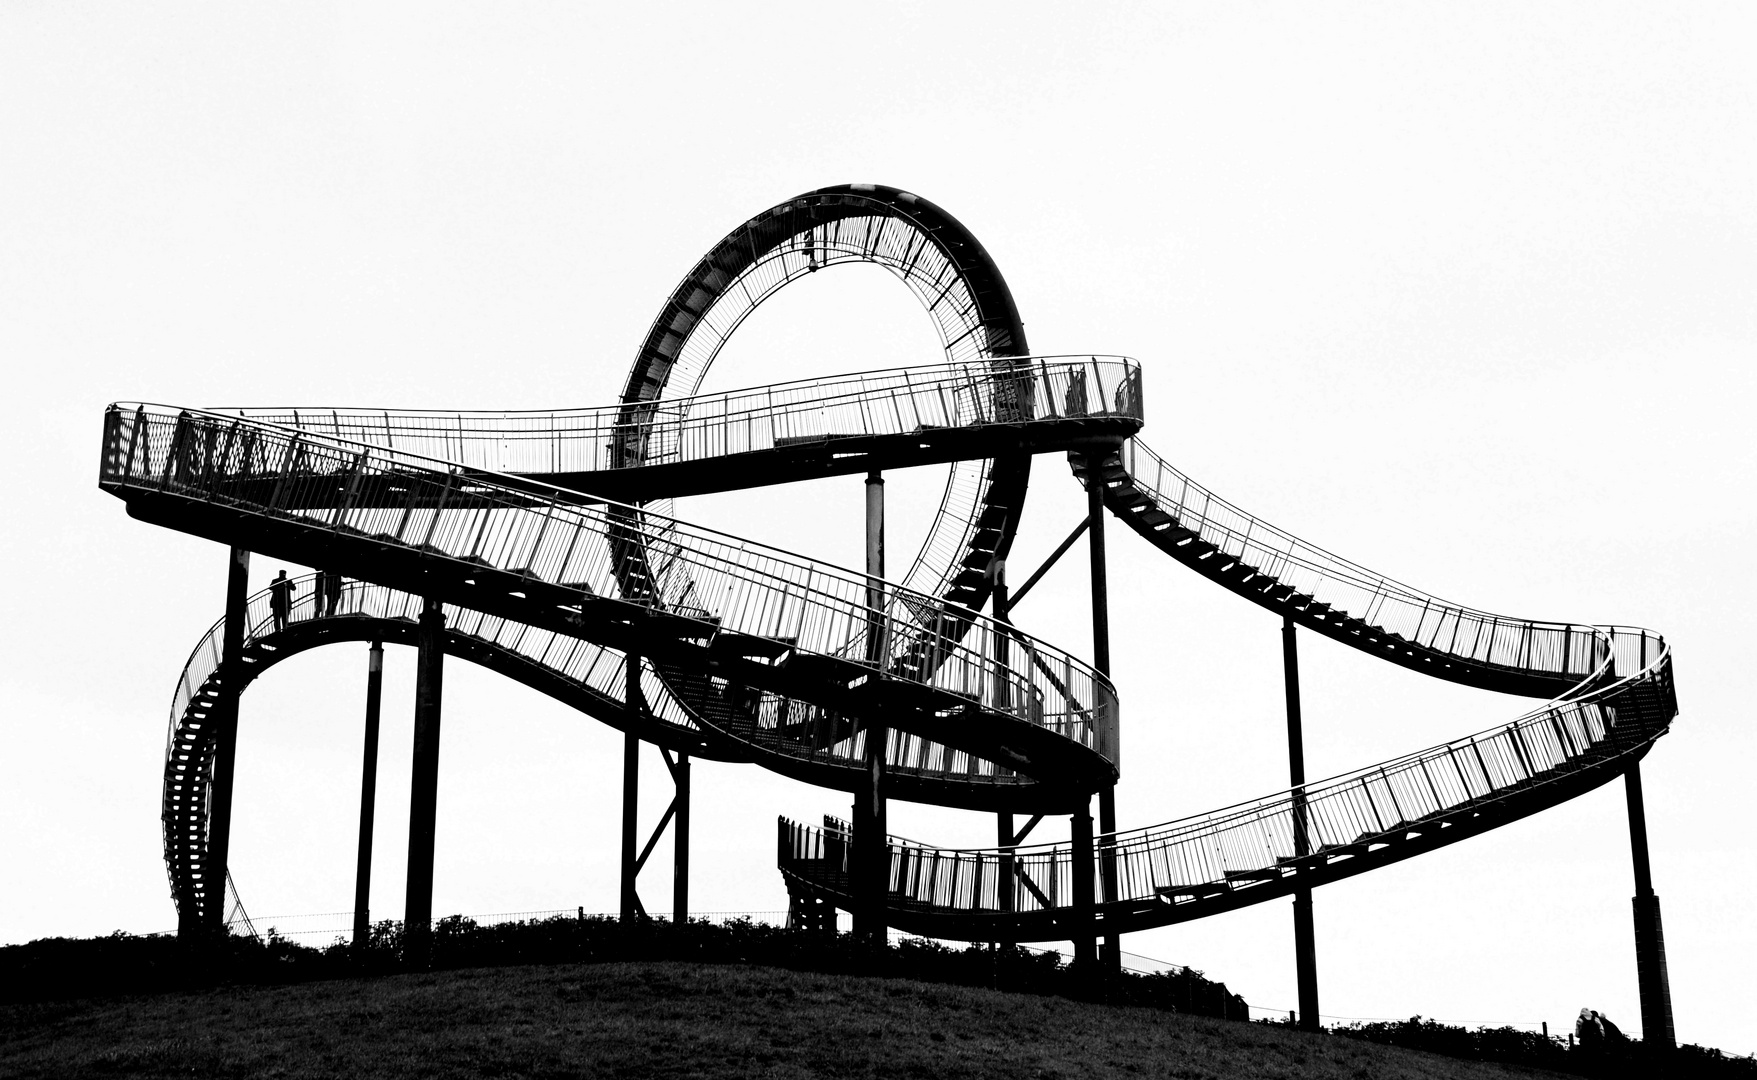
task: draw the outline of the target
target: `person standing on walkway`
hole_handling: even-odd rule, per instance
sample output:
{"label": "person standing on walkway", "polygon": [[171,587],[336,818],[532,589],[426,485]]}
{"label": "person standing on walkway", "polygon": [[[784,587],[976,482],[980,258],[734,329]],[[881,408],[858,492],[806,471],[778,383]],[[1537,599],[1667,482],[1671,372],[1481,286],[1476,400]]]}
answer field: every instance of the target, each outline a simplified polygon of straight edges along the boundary
{"label": "person standing on walkway", "polygon": [[342,576],[337,572],[330,571],[321,573],[319,579],[322,583],[321,591],[321,601],[323,608],[323,613],[332,616],[337,615],[342,586]]}
{"label": "person standing on walkway", "polygon": [[287,577],[284,567],[270,584],[271,609],[275,632],[286,629],[293,595],[297,586]]}

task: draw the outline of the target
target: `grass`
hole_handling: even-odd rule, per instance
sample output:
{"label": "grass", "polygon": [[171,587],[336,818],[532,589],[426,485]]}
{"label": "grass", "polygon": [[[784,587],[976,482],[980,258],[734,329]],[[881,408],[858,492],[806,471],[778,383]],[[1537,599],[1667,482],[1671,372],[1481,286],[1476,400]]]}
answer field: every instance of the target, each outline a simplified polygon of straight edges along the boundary
{"label": "grass", "polygon": [[0,1075],[21,1078],[113,1076],[442,1078],[681,1077],[1124,1078],[1391,1078],[1467,1080],[1558,1075],[1472,1062],[1268,1026],[941,984],[799,972],[765,967],[633,962],[466,970],[102,1000],[0,1006]]}

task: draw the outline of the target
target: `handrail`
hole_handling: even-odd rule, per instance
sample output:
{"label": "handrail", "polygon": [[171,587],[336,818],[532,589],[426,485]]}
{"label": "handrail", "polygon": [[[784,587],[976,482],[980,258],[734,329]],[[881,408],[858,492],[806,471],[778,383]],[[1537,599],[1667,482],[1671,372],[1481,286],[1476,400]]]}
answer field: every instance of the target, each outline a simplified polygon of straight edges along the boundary
{"label": "handrail", "polygon": [[[223,414],[141,405],[111,407],[102,482],[106,487],[158,490],[280,518],[333,534],[373,537],[439,559],[494,569],[575,592],[584,600],[618,594],[616,544],[640,543],[648,552],[650,595],[624,595],[623,602],[701,622],[708,635],[731,632],[772,641],[789,649],[832,656],[875,625],[901,640],[922,638],[914,611],[944,602],[893,585],[885,588],[883,608],[868,608],[868,577],[774,548],[616,504],[571,506],[557,490],[530,480],[458,473],[455,466],[411,453]],[[840,662],[868,666],[886,680],[930,687],[1094,747],[1107,737],[1090,726],[1057,725],[1031,706],[1062,694],[1031,669],[1019,670],[996,661],[992,641],[1013,631],[976,612],[959,613],[966,634],[932,641],[938,664],[915,671],[855,655]],[[1115,726],[1115,689],[1087,664],[1040,641],[1036,646],[1073,677],[1066,695]],[[341,496],[364,478],[401,494],[398,500],[351,504]]]}
{"label": "handrail", "polygon": [[1142,418],[1139,363],[1131,358],[1086,355],[1010,358],[1004,371],[985,361],[883,369],[639,404],[533,411],[362,409],[320,407],[230,408],[211,411],[407,452],[471,469],[525,476],[569,475],[716,458],[818,441],[871,436],[919,434],[1084,417]]}
{"label": "handrail", "polygon": [[1314,600],[1412,644],[1468,663],[1575,680],[1587,677],[1602,663],[1601,642],[1590,625],[1504,617],[1442,600],[1313,545],[1233,505],[1174,468],[1138,439],[1131,439],[1122,450],[1122,463],[1132,483],[1153,498],[1162,511],[1228,556]]}
{"label": "handrail", "polygon": [[[1535,709],[1511,723],[1330,778],[1199,815],[1100,837],[1094,859],[1114,858],[1119,886],[1114,903],[1137,905],[1180,893],[1194,895],[1203,887],[1246,888],[1251,882],[1279,879],[1284,871],[1359,855],[1421,829],[1516,798],[1570,774],[1571,769],[1640,751],[1663,731],[1673,712],[1670,651],[1656,635],[1605,628],[1605,637],[1620,637],[1627,648],[1645,648],[1650,659],[1638,672]],[[1031,912],[1073,907],[1072,846],[1063,842],[996,848],[948,849],[891,837],[892,887],[897,903],[926,905],[961,912]],[[793,860],[800,863],[823,857],[819,828],[788,823],[794,830]],[[1002,899],[998,883],[1007,863],[1030,876],[1033,886],[1018,885],[1009,899]],[[1295,843],[1296,828],[1311,838],[1308,855]]]}

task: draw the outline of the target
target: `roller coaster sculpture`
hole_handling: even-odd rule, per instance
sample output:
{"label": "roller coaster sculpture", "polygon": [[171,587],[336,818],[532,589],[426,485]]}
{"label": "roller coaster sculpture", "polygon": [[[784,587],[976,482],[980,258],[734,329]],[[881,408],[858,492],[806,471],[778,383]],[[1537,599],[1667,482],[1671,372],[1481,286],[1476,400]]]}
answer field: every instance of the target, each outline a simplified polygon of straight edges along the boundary
{"label": "roller coaster sculpture", "polygon": [[[276,661],[334,641],[407,642],[421,646],[407,922],[417,934],[430,920],[440,655],[467,658],[549,695],[662,750],[680,784],[675,808],[686,817],[689,758],[747,762],[856,796],[854,823],[779,824],[779,864],[801,919],[846,908],[863,934],[894,927],[941,938],[987,941],[1073,940],[1082,963],[1119,935],[1293,895],[1494,829],[1626,776],[1637,855],[1636,923],[1647,1031],[1671,1033],[1657,902],[1646,874],[1637,764],[1677,713],[1669,646],[1649,630],[1506,618],[1443,601],[1314,547],[1211,494],[1141,444],[1141,368],[1129,358],[1032,356],[1009,290],[988,254],[955,219],[921,197],[879,185],[846,185],[814,191],[769,209],[728,234],[677,285],[643,342],[618,403],[604,408],[539,412],[177,408],[119,403],[106,411],[100,484],[139,519],[233,547],[227,614],[196,647],[176,688],[167,743],[163,808],[165,860],[184,933],[211,931],[223,916],[238,694]],[[1289,789],[1183,821],[1094,835],[1089,806],[1119,780],[1119,701],[1110,681],[1101,589],[1105,510],[1172,559],[1283,618],[1290,649],[1296,626],[1439,679],[1548,701],[1511,722],[1326,780]],[[849,261],[885,266],[921,299],[944,344],[940,363],[705,395],[699,387],[723,344],[761,302],[804,274]],[[901,577],[886,580],[873,519],[868,567],[857,573],[679,521],[669,499],[835,475],[869,475],[869,515],[882,520],[882,469],[949,464],[949,479],[926,539]],[[1088,663],[1013,626],[1003,576],[1035,454],[1065,453],[1092,506],[1096,663]],[[887,798],[1001,813],[1001,846],[949,851],[886,835],[883,808]],[[336,573],[278,613],[269,590],[247,597],[243,571],[251,550]],[[1023,845],[1010,814],[1073,816],[1070,843]],[[631,815],[624,822],[624,904],[634,904]],[[679,918],[686,912],[687,825],[678,822]]]}

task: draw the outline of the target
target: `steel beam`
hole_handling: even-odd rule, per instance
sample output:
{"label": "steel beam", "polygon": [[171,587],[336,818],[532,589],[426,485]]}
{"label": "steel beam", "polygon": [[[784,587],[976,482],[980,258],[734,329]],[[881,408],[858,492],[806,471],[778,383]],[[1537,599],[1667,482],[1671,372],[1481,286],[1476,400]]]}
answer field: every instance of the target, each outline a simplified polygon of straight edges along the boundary
{"label": "steel beam", "polygon": [[688,923],[689,901],[689,856],[691,777],[691,764],[688,754],[680,752],[671,770],[675,789],[674,801],[675,811],[673,822],[674,867],[672,923],[676,927],[684,926]]}
{"label": "steel beam", "polygon": [[1634,919],[1637,971],[1644,1045],[1652,1049],[1671,1050],[1676,1046],[1659,898],[1653,889],[1646,832],[1644,799],[1638,761],[1624,773],[1636,893],[1632,900]]}
{"label": "steel beam", "polygon": [[353,933],[353,944],[356,950],[364,949],[370,938],[370,917],[369,913],[376,789],[376,779],[380,726],[383,650],[382,642],[374,641],[370,643],[365,718]]}
{"label": "steel beam", "polygon": [[[856,793],[852,825],[854,931],[857,937],[876,947],[887,943],[887,902],[889,870],[886,812],[883,784],[888,728],[881,723],[868,723],[864,739],[865,781]],[[883,638],[885,595],[883,580],[885,563],[884,526],[884,482],[881,472],[871,471],[866,479],[865,518],[865,545],[868,609],[873,613],[867,641],[867,660],[882,669],[888,661],[888,644]]]}
{"label": "steel beam", "polygon": [[218,938],[225,934],[225,911],[229,864],[229,843],[233,801],[240,692],[243,684],[243,640],[247,618],[249,550],[234,546],[229,551],[221,660],[223,675],[214,713],[214,761],[210,790],[207,857],[202,867],[206,925],[198,925],[194,911],[179,911],[179,936],[192,939],[206,933]]}
{"label": "steel beam", "polygon": [[[1098,673],[1108,679],[1110,675],[1110,639],[1108,623],[1107,561],[1104,524],[1106,511],[1103,501],[1103,482],[1095,462],[1087,477],[1089,546],[1090,550],[1094,666]],[[1102,898],[1107,907],[1117,900],[1117,872],[1114,841],[1116,829],[1114,784],[1105,786],[1098,792]],[[1103,936],[1103,966],[1108,971],[1121,972],[1120,932],[1108,931]]]}
{"label": "steel beam", "polygon": [[[1304,791],[1303,735],[1298,673],[1296,626],[1290,616],[1284,616],[1282,631],[1290,786],[1293,790],[1294,847],[1296,858],[1311,853]],[[1311,888],[1307,887],[1294,890],[1293,902],[1296,967],[1300,1028],[1316,1031],[1320,1027],[1312,896]]]}
{"label": "steel beam", "polygon": [[640,912],[640,903],[636,886],[638,871],[637,826],[640,740],[635,733],[638,729],[643,698],[640,682],[641,663],[640,656],[630,653],[625,661],[625,708],[628,714],[624,741],[620,871],[620,916],[623,922],[632,922]]}
{"label": "steel beam", "polygon": [[1096,939],[1096,884],[1094,876],[1093,822],[1089,797],[1080,810],[1071,817],[1071,839],[1073,922],[1070,935],[1074,948],[1074,962],[1077,970],[1092,973],[1097,960]]}
{"label": "steel beam", "polygon": [[1082,518],[1079,523],[1035,572],[1030,575],[1009,602],[1009,609],[1022,601],[1025,596],[1043,577],[1090,526],[1092,519],[1089,515]]}
{"label": "steel beam", "polygon": [[428,596],[418,623],[418,652],[411,782],[411,799],[405,917],[406,962],[423,968],[431,962],[432,897],[440,740],[445,618],[441,601]]}

